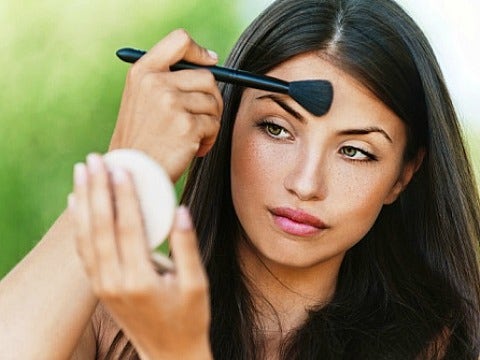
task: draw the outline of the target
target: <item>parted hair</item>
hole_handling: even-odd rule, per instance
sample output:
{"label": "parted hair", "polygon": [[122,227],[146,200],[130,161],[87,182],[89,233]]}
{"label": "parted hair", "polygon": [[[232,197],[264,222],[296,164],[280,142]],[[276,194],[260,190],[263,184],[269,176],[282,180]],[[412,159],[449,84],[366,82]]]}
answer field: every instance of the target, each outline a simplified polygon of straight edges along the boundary
{"label": "parted hair", "polygon": [[[282,345],[281,354],[284,359],[477,359],[480,351],[480,284],[478,253],[480,234],[479,199],[457,117],[436,58],[425,36],[408,14],[392,0],[277,0],[245,30],[229,56],[225,65],[263,74],[294,56],[308,52],[315,52],[358,80],[403,120],[407,129],[407,145],[403,155],[405,161],[412,160],[420,150],[425,152],[424,160],[408,186],[393,204],[384,206],[373,227],[361,241],[348,251],[341,266],[335,293],[330,302],[310,309],[307,321],[289,334]],[[210,283],[212,312],[211,343],[215,359],[254,359],[262,357],[264,340],[257,324],[256,313],[246,275],[241,271],[236,254],[237,245],[244,235],[232,203],[230,183],[230,163],[232,132],[243,89],[232,85],[221,85],[225,106],[220,132],[216,144],[206,157],[195,159],[191,165],[182,200],[191,210]]]}

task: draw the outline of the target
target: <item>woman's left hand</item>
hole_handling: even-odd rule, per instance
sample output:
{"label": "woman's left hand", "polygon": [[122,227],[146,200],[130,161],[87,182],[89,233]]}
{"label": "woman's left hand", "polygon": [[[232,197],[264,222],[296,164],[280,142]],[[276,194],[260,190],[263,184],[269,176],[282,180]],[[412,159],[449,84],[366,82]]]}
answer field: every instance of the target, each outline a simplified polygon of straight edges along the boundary
{"label": "woman's left hand", "polygon": [[115,168],[111,182],[100,155],[87,156],[87,166],[78,163],[75,168],[74,194],[69,199],[70,208],[76,220],[77,249],[91,282],[93,290],[131,341],[143,359],[212,359],[209,341],[210,309],[207,276],[203,268],[191,219],[187,209],[181,206],[177,211],[175,222],[169,239],[175,265],[175,271],[159,275],[152,265],[134,186],[129,173]]}

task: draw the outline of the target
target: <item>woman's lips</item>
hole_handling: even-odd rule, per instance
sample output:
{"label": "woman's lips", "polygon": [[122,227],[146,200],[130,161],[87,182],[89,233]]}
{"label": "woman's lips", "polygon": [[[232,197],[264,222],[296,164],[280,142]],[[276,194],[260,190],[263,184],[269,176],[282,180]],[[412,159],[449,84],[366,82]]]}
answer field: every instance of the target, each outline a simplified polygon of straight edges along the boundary
{"label": "woman's lips", "polygon": [[327,227],[320,219],[301,210],[294,209],[283,207],[275,208],[269,210],[273,216],[274,223],[283,231],[290,234],[300,236],[308,236],[326,229]]}

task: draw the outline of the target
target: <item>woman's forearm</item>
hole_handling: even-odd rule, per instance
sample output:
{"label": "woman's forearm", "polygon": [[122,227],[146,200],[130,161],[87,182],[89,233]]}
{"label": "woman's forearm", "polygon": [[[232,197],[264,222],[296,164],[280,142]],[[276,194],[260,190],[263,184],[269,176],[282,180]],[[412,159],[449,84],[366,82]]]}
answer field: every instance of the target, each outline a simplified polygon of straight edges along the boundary
{"label": "woman's forearm", "polygon": [[76,253],[72,230],[72,224],[68,214],[63,213],[42,240],[0,283],[0,359],[66,359],[70,357],[91,317],[97,303]]}

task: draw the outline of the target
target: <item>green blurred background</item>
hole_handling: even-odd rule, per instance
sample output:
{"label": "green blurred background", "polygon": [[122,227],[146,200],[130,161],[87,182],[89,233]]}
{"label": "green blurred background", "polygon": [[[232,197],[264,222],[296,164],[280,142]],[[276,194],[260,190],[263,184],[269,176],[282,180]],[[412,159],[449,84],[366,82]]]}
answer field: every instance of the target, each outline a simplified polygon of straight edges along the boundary
{"label": "green blurred background", "polygon": [[73,164],[84,159],[92,151],[105,152],[114,126],[128,65],[115,58],[115,50],[126,45],[147,49],[173,29],[183,27],[201,44],[218,52],[222,62],[244,25],[238,14],[235,0],[136,0],[116,1],[50,0],[34,1],[1,0],[0,5],[0,66],[2,70],[0,104],[0,278],[4,275],[42,236],[65,207],[67,194],[71,191]]}
{"label": "green blurred background", "polygon": [[[112,1],[59,0],[27,1],[1,0],[0,5],[0,22],[1,26],[0,57],[2,89],[0,95],[0,278],[31,249],[65,207],[67,194],[71,191],[72,164],[84,159],[90,151],[105,152],[115,123],[119,102],[128,65],[118,61],[114,55],[116,49],[125,46],[148,49],[171,30],[180,27],[186,28],[199,43],[218,52],[222,62],[248,19],[240,0],[138,0]],[[475,132],[468,129],[474,159],[478,164],[480,157],[480,147],[474,142]]]}

